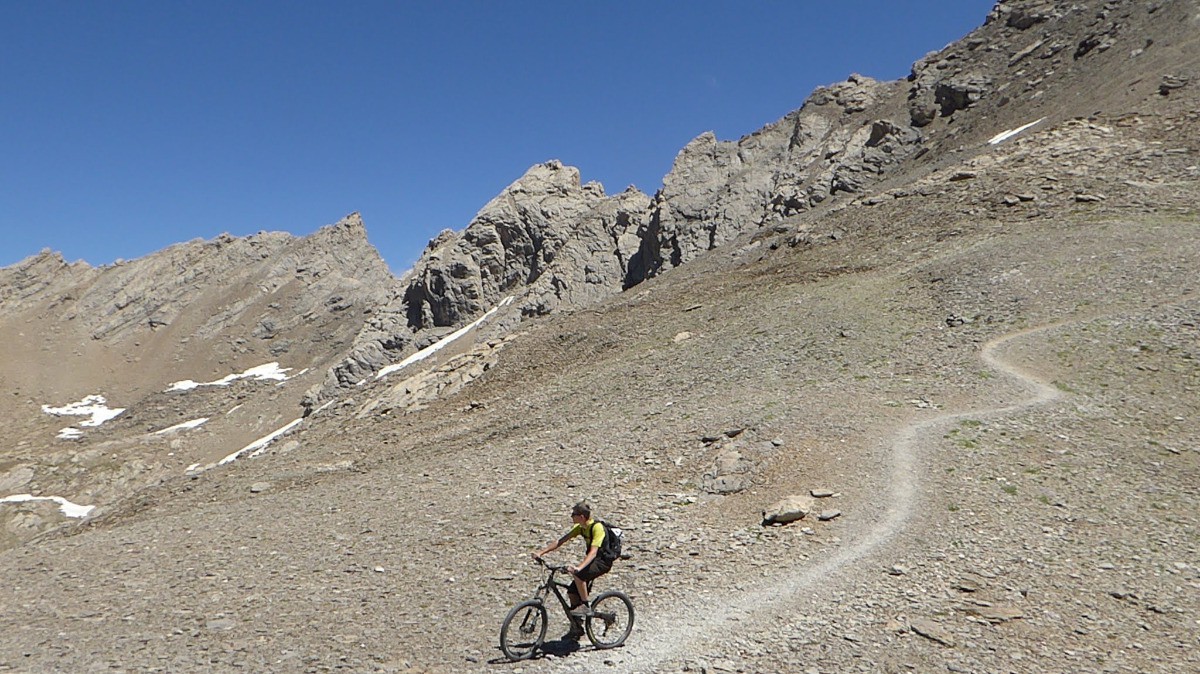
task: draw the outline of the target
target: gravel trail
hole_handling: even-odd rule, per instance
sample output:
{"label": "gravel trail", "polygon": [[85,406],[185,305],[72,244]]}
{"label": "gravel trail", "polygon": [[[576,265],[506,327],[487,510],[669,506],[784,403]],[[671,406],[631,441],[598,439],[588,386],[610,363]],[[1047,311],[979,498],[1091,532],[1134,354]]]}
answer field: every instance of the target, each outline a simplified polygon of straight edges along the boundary
{"label": "gravel trail", "polygon": [[[942,414],[906,426],[897,433],[891,443],[890,487],[874,521],[862,537],[814,564],[778,574],[771,583],[730,596],[717,597],[697,594],[672,613],[638,617],[635,633],[627,646],[617,652],[593,654],[608,661],[605,671],[628,673],[653,672],[666,662],[700,656],[699,644],[720,644],[723,637],[768,630],[770,623],[791,610],[798,601],[812,597],[818,582],[840,573],[855,573],[861,571],[854,564],[874,552],[905,529],[918,501],[920,476],[915,465],[921,441],[939,429],[968,418],[999,417],[1047,404],[1062,397],[1062,393],[1036,374],[1005,361],[998,353],[1010,342],[1074,322],[1070,320],[1032,327],[994,338],[983,345],[979,356],[985,365],[1017,381],[1029,391],[1029,396],[1014,404]],[[559,663],[564,671],[587,671],[590,665],[579,658],[567,658]]]}

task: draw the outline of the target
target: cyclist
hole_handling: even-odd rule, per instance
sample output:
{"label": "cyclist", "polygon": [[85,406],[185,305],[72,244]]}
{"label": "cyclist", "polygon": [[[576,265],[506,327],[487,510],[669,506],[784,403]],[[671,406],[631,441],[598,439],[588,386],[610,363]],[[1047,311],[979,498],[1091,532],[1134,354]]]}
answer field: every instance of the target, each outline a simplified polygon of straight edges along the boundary
{"label": "cyclist", "polygon": [[573,575],[574,582],[568,591],[572,626],[567,638],[578,639],[584,634],[581,619],[590,616],[590,608],[588,604],[588,585],[595,579],[611,571],[612,562],[601,558],[598,554],[607,533],[603,524],[593,519],[590,505],[582,500],[572,508],[571,514],[572,528],[558,540],[531,554],[535,559],[539,559],[544,555],[557,549],[573,538],[583,535],[586,546],[586,555],[578,567],[568,567],[568,571]]}

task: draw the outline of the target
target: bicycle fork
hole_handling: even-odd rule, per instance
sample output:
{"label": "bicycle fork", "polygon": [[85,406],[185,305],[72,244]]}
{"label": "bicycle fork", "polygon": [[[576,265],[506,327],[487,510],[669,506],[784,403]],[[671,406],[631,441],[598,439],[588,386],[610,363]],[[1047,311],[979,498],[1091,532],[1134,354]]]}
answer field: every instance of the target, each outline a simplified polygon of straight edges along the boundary
{"label": "bicycle fork", "polygon": [[519,627],[520,633],[524,635],[530,635],[535,633],[538,629],[541,618],[542,612],[529,611],[525,614]]}

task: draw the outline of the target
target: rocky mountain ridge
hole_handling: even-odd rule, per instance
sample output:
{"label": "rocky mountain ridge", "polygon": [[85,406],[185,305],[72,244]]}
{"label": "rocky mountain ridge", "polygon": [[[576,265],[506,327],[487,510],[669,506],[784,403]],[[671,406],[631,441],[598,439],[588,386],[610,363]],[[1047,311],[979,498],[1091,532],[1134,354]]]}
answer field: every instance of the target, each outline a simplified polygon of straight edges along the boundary
{"label": "rocky mountain ridge", "polygon": [[[1178,62],[1179,43],[1141,37],[1127,27],[1136,13],[1165,17],[1175,8],[1169,3],[1136,8],[1126,3],[999,3],[979,30],[916,63],[907,81],[882,83],[860,75],[813,92],[800,109],[738,141],[721,141],[704,132],[681,150],[662,187],[652,198],[633,189],[608,197],[599,183],[580,184],[578,169],[553,161],[532,168],[479,211],[463,231],[439,234],[404,279],[389,278],[367,241],[361,221],[355,214],[303,244],[327,256],[312,269],[293,255],[278,255],[263,287],[269,293],[285,274],[317,276],[329,272],[359,281],[314,292],[335,308],[342,302],[360,305],[362,321],[350,346],[321,382],[302,398],[309,412],[386,366],[430,344],[515,294],[522,298],[497,321],[499,334],[522,318],[585,307],[756,230],[783,224],[787,218],[851,201],[889,180],[909,182],[946,156],[978,153],[985,137],[1050,115],[1045,123],[1094,113],[1073,82],[1090,80],[1095,72],[1116,72],[1130,61]],[[224,237],[207,244],[214,249],[227,248],[227,256],[212,266],[191,251],[196,242],[108,270],[72,270],[46,252],[6,270],[5,286],[28,297],[70,296],[69,285],[94,285],[81,307],[86,314],[110,319],[95,326],[96,337],[136,326],[157,330],[177,319],[188,289],[196,292],[237,263],[272,256],[291,239],[286,235],[264,233],[243,242]],[[1158,80],[1134,80],[1126,94],[1134,98],[1186,86],[1191,74],[1167,69]],[[263,311],[250,335],[276,335],[282,318]],[[208,336],[230,326],[228,314],[220,314],[198,333]],[[286,313],[294,320],[311,318],[316,306],[294,306]],[[1174,33],[1188,22],[1165,19],[1154,24]],[[374,261],[361,271],[346,264],[358,259]],[[1039,76],[1023,80],[1030,63],[1037,62]],[[1061,36],[1086,35],[1076,44]],[[226,307],[235,315],[245,307]]]}
{"label": "rocky mountain ridge", "polygon": [[[844,235],[846,230],[819,225],[822,216],[858,204],[921,196],[921,177],[935,175],[949,158],[969,168],[996,133],[1091,114],[1095,99],[1080,98],[1077,83],[1144,64],[1164,64],[1161,76],[1133,80],[1110,105],[1141,98],[1178,98],[1193,77],[1180,53],[1187,47],[1187,2],[1138,7],[1128,3],[999,3],[979,30],[916,63],[908,80],[884,83],[854,74],[846,82],[817,89],[797,111],[734,143],[703,133],[681,150],[661,189],[651,197],[633,188],[609,197],[598,183],[581,184],[578,170],[553,161],[533,167],[480,210],[463,231],[439,234],[408,274],[394,279],[367,240],[365,226],[356,213],[301,240],[279,232],[179,244],[155,255],[98,269],[66,263],[48,250],[0,272],[0,317],[48,322],[49,330],[88,339],[88,352],[139,352],[126,361],[145,373],[197,366],[214,378],[271,361],[286,360],[308,386],[296,400],[304,416],[355,390],[385,368],[419,352],[513,297],[468,336],[459,352],[478,342],[482,363],[524,319],[587,308],[750,233],[787,234],[791,246]],[[45,360],[15,380],[15,388],[71,378]],[[457,389],[485,370],[452,366],[443,375],[456,383],[423,383],[422,390]],[[1023,189],[994,196],[1009,205],[1039,201]],[[120,386],[107,377],[73,386],[79,399],[99,386]],[[1152,20],[1159,41],[1141,37],[1133,26],[1140,17]],[[134,377],[126,388],[133,396],[146,395],[145,377]],[[284,405],[273,413],[282,423],[293,416]],[[959,170],[950,179],[973,179],[972,170]],[[1031,63],[1038,64],[1038,77],[1026,78]]]}

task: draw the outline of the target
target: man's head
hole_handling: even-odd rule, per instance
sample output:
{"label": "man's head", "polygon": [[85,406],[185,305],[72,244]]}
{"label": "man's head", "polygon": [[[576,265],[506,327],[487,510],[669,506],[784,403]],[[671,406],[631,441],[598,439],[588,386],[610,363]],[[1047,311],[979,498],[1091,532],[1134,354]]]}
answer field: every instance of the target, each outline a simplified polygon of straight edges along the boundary
{"label": "man's head", "polygon": [[585,501],[580,501],[572,507],[571,515],[573,520],[577,517],[581,517],[583,522],[586,522],[591,519],[591,506]]}

